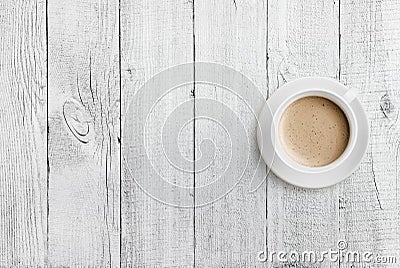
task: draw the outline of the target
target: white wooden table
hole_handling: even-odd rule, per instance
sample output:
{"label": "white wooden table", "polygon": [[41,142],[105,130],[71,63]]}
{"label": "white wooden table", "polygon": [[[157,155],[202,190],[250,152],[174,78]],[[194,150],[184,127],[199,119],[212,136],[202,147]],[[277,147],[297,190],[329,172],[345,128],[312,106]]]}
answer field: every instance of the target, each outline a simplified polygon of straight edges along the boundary
{"label": "white wooden table", "polygon": [[[263,267],[271,264],[258,262],[257,254],[266,247],[270,250],[325,250],[336,247],[337,241],[344,239],[351,250],[369,250],[377,254],[398,256],[397,263],[380,267],[398,267],[400,260],[400,158],[399,124],[400,100],[400,0],[95,0],[2,0],[0,4],[0,132],[0,267]],[[305,190],[286,184],[271,174],[256,192],[249,193],[246,179],[240,182],[229,194],[207,206],[196,207],[196,189],[190,192],[194,207],[184,208],[162,204],[143,192],[123,167],[121,149],[129,139],[121,139],[127,108],[135,92],[153,75],[174,65],[194,61],[209,61],[230,66],[248,76],[267,98],[283,83],[302,76],[327,76],[338,80],[357,91],[368,114],[371,132],[369,149],[359,169],[340,185],[320,190]],[[207,121],[198,120],[184,127],[179,139],[180,149],[185,157],[193,159],[203,138],[211,138],[219,149],[214,162],[205,172],[178,172],[163,158],[156,144],[161,135],[151,128],[146,139],[158,170],[169,180],[189,186],[202,184],[220,174],[229,160],[226,155],[226,135],[221,128]],[[244,105],[223,89],[191,84],[165,96],[154,111],[151,126],[158,127],[177,103],[202,97],[220,101],[241,112]],[[327,262],[320,264],[278,263],[273,267],[351,267],[349,263]],[[232,144],[242,138],[230,132]]]}

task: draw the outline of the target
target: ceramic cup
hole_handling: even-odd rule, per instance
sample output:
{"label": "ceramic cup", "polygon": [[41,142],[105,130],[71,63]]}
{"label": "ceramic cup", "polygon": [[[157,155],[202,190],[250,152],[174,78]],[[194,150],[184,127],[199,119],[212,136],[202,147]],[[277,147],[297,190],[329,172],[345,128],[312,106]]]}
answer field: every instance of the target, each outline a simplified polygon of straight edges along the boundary
{"label": "ceramic cup", "polygon": [[[367,149],[369,132],[367,117],[365,112],[354,92],[343,85],[332,79],[319,77],[310,77],[295,80],[286,84],[279,88],[273,96],[267,101],[266,105],[262,110],[259,117],[260,128],[258,129],[257,136],[258,143],[261,154],[267,164],[276,175],[287,182],[301,187],[312,188],[317,188],[328,187],[341,181],[350,175],[359,165]],[[346,148],[339,158],[327,165],[319,167],[313,167],[301,165],[292,159],[286,152],[280,143],[278,126],[282,115],[286,108],[295,101],[307,96],[316,96],[325,98],[336,104],[346,115],[350,131],[349,140]],[[275,154],[270,154],[272,150]]]}

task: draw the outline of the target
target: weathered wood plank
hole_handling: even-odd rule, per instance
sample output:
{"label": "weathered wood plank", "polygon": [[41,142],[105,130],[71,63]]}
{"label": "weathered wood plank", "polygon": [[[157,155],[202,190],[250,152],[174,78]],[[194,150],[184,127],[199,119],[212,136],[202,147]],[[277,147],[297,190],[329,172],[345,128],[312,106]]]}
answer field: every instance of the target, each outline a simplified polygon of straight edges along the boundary
{"label": "weathered wood plank", "polygon": [[49,95],[49,223],[49,264],[56,266],[88,266],[97,267],[118,265],[120,242],[119,238],[120,206],[120,147],[118,142],[120,131],[119,111],[120,103],[119,70],[119,45],[118,0],[83,1],[63,0],[61,1],[49,1],[48,11]]}
{"label": "weathered wood plank", "polygon": [[0,6],[0,83],[2,95],[0,99],[0,241],[0,267],[25,266],[44,266],[46,253],[47,213],[46,200],[47,196],[46,139],[46,35],[46,2],[41,0],[23,1],[15,1],[1,1]]}
{"label": "weathered wood plank", "polygon": [[[305,76],[323,76],[338,78],[339,69],[338,2],[325,0],[321,1],[294,1],[270,0],[268,6],[268,73],[269,81],[268,85],[270,93],[274,92],[279,86],[288,81]],[[286,252],[293,250],[300,252],[308,250],[320,251],[335,248],[338,235],[338,190],[337,186],[326,189],[316,190],[303,189],[289,185],[271,175],[268,179],[267,193],[268,251],[277,251],[282,250]],[[339,265],[327,263],[326,265],[334,267]]]}
{"label": "weathered wood plank", "polygon": [[[253,88],[244,88],[238,97],[229,89],[214,85],[195,84],[195,99],[197,103],[208,101],[210,106],[196,105],[196,116],[207,114],[218,122],[203,118],[195,119],[196,159],[206,154],[202,142],[209,138],[215,145],[215,156],[206,170],[196,172],[196,205],[201,205],[205,197],[198,197],[198,188],[217,180],[215,190],[207,194],[213,197],[221,188],[229,188],[229,182],[218,182],[227,174],[227,180],[241,179],[230,193],[206,206],[195,207],[195,234],[196,238],[195,259],[196,267],[248,267],[263,266],[257,260],[257,253],[265,248],[266,202],[266,184],[264,183],[255,192],[251,192],[250,184],[253,178],[251,172],[245,172],[232,154],[241,158],[249,158],[248,168],[256,173],[257,181],[262,181],[266,174],[266,166],[262,164],[257,168],[256,157],[258,153],[256,142],[256,120],[252,112],[258,113],[244,99],[262,104],[262,94],[255,93]],[[195,1],[195,43],[196,61],[214,62],[232,67],[249,78],[266,97],[267,89],[266,48],[267,22],[267,4],[263,1],[231,1],[208,0],[204,1]],[[230,108],[232,114],[225,114],[226,120],[218,119],[220,114],[224,112],[222,105]],[[242,141],[249,138],[249,146],[241,147]],[[247,137],[241,135],[240,128],[247,130]],[[243,121],[235,122],[235,114]],[[214,101],[222,102],[218,106]],[[228,133],[226,129],[234,129]],[[221,72],[221,82],[224,76]]]}
{"label": "weathered wood plank", "polygon": [[[138,143],[139,137],[144,136],[146,152],[136,156],[135,164],[127,164],[123,154],[122,203],[122,244],[121,261],[123,267],[192,267],[194,259],[193,210],[189,204],[183,203],[178,193],[170,190],[155,182],[155,176],[160,176],[170,183],[189,187],[193,186],[193,170],[181,170],[170,163],[164,153],[164,148],[173,145],[177,139],[182,155],[190,162],[193,158],[193,123],[187,124],[179,135],[167,129],[167,136],[162,138],[162,129],[166,120],[180,104],[193,99],[192,93],[193,85],[179,87],[164,96],[158,96],[157,89],[163,86],[161,82],[144,94],[143,102],[132,109],[136,114],[129,117],[136,122],[125,122],[129,105],[145,82],[161,71],[175,65],[193,61],[193,37],[192,24],[193,9],[191,1],[181,0],[177,1],[139,0],[122,0],[121,8],[122,106],[123,133],[122,142],[123,153],[126,149],[138,150],[143,144]],[[150,189],[144,189],[137,183],[137,179],[154,181],[150,186],[162,191],[173,202],[172,207],[159,201],[157,196],[153,197],[146,194]],[[151,99],[160,97],[159,101],[154,103],[154,109],[147,114],[143,109]],[[146,118],[148,119],[144,130],[133,126],[143,123]],[[188,201],[193,200],[193,190],[184,197]],[[181,160],[174,165],[181,166]],[[190,208],[181,208],[187,204]],[[133,173],[141,178],[134,178]]]}
{"label": "weathered wood plank", "polygon": [[[340,235],[348,242],[350,250],[367,251],[380,255],[396,256],[399,263],[400,249],[400,225],[399,192],[400,188],[399,179],[399,150],[400,146],[399,133],[400,94],[399,90],[400,84],[399,62],[400,58],[400,3],[396,1],[381,1],[375,0],[355,1],[341,0],[341,39],[341,81],[359,92],[359,96],[367,112],[370,124],[370,146],[359,170],[340,186]],[[352,265],[344,263],[342,267],[349,267]]]}

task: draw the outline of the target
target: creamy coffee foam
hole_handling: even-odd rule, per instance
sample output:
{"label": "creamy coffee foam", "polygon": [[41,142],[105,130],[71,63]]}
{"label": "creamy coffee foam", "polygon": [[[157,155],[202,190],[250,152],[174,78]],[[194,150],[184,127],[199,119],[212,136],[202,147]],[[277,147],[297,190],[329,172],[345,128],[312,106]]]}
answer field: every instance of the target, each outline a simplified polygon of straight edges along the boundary
{"label": "creamy coffee foam", "polygon": [[299,164],[312,167],[317,167],[324,166],[331,163],[341,156],[348,144],[350,131],[348,121],[343,111],[334,103],[326,98],[314,96],[301,98],[290,104],[282,114],[279,124],[279,135],[282,146],[288,155]]}

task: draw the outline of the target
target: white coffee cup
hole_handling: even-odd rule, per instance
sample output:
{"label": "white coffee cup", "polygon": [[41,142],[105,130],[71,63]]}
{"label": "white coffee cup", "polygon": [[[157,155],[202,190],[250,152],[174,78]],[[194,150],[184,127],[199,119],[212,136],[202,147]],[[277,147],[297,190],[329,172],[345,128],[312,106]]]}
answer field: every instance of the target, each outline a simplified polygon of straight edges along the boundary
{"label": "white coffee cup", "polygon": [[[367,149],[369,132],[367,116],[354,92],[343,85],[332,79],[319,77],[309,77],[295,80],[280,87],[272,97],[268,99],[259,116],[259,121],[260,127],[257,132],[258,143],[262,157],[267,164],[276,175],[287,182],[301,187],[312,188],[317,188],[328,187],[341,181],[350,175],[359,165]],[[327,165],[319,167],[311,167],[302,165],[293,160],[286,152],[280,143],[278,126],[281,116],[288,106],[297,100],[309,96],[316,96],[325,98],[336,104],[344,113],[348,121],[350,132],[349,140],[346,148],[340,157],[331,163]]]}

